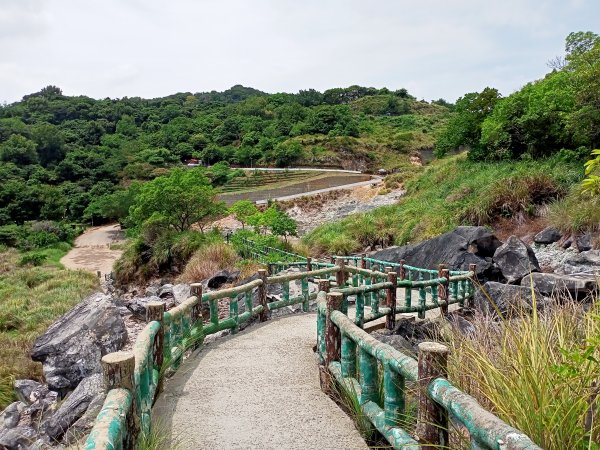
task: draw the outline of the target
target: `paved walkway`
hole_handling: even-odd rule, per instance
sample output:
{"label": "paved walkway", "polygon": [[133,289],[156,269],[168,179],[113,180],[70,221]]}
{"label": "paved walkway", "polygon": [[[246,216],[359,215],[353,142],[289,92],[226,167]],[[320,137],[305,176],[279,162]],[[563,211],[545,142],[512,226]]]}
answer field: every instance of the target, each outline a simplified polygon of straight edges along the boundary
{"label": "paved walkway", "polygon": [[243,449],[364,450],[368,448],[348,416],[328,397],[319,388],[317,359],[311,348],[316,344],[316,314],[295,314],[274,319],[262,324],[252,326],[234,336],[229,336],[206,345],[184,363],[167,383],[165,389],[154,407],[154,416],[168,432],[177,449]]}

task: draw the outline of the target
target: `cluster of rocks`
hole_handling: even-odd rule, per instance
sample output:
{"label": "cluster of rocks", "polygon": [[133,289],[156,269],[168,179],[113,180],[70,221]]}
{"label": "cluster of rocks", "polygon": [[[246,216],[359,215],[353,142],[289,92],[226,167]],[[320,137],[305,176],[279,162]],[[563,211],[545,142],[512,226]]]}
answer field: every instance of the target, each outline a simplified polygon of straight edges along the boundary
{"label": "cluster of rocks", "polygon": [[[459,227],[452,231],[418,244],[390,248],[374,253],[373,258],[397,262],[404,259],[407,264],[424,268],[435,268],[441,263],[447,264],[451,270],[467,270],[470,264],[477,264],[476,274],[481,286],[475,291],[474,306],[483,313],[491,315],[505,314],[517,309],[531,310],[533,306],[542,307],[560,296],[581,299],[597,292],[600,269],[600,251],[591,249],[591,237],[585,236],[566,239],[554,229],[546,229],[534,237],[535,244],[533,248],[517,237],[512,235],[504,244],[485,227]],[[544,256],[544,272],[541,266],[536,253]],[[577,249],[564,250],[570,246]]]}

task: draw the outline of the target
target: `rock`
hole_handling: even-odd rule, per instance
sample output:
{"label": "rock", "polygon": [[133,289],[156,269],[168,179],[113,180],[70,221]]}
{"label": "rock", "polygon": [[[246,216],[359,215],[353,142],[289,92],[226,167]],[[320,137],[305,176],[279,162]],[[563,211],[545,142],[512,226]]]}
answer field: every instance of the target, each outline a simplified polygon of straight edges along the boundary
{"label": "rock", "polygon": [[560,240],[562,236],[560,232],[556,228],[548,227],[535,235],[534,240],[535,244],[542,244],[547,245],[556,242]]}
{"label": "rock", "polygon": [[240,271],[236,270],[233,271],[223,270],[218,272],[208,279],[206,283],[208,288],[213,289],[219,289],[223,284],[235,282],[239,276]]}
{"label": "rock", "polygon": [[158,296],[160,288],[161,287],[155,286],[149,286],[145,288],[145,296],[147,297]]}
{"label": "rock", "polygon": [[85,299],[69,312],[60,318],[41,336],[34,343],[31,356],[34,361],[42,362],[46,381],[50,389],[61,391],[75,388],[81,380],[95,373],[101,373],[100,359],[103,355],[120,350],[127,340],[127,334],[124,322],[117,307],[112,304],[111,297],[102,293],[95,293]]}
{"label": "rock", "polygon": [[103,392],[95,396],[89,404],[84,414],[74,423],[70,426],[63,439],[67,445],[72,445],[79,441],[84,437],[88,435],[94,424],[97,416],[100,412],[104,403],[107,394]]}
{"label": "rock", "polygon": [[[133,313],[138,319],[146,321],[146,314],[147,304],[150,302],[165,302],[164,299],[157,296],[153,296],[149,297],[134,297],[127,305],[127,309]],[[172,302],[167,302],[167,309],[175,303],[171,301]]]}
{"label": "rock", "polygon": [[164,284],[158,291],[157,296],[161,298],[162,299],[170,298],[174,298],[173,288],[173,284],[167,283],[169,284]]}
{"label": "rock", "polygon": [[567,294],[574,298],[586,296],[598,289],[597,278],[592,275],[580,274],[564,275],[548,273],[532,273],[531,276],[524,277],[521,281],[521,285],[530,288],[532,284],[536,290],[545,295],[562,294]]}
{"label": "rock", "polygon": [[[26,407],[21,416],[21,424],[33,426],[37,427],[39,423],[50,415],[55,411],[59,397],[58,392],[48,390],[46,386],[43,386],[44,389],[40,389],[37,391],[39,396],[33,403]],[[32,394],[32,398],[36,398],[36,390]]]}
{"label": "rock", "polygon": [[572,238],[568,238],[563,242],[562,247],[563,249],[567,249],[571,247],[573,242]]}
{"label": "rock", "polygon": [[34,402],[40,398],[44,397],[48,392],[48,388],[37,381],[24,379],[22,380],[15,380],[14,385],[15,391],[17,398],[21,401],[29,404]]}
{"label": "rock", "polygon": [[69,427],[85,413],[93,399],[104,392],[104,384],[102,374],[95,374],[82,380],[77,387],[66,399],[60,406],[58,410],[46,421],[41,425],[41,429],[53,440],[58,440],[65,434]]}
{"label": "rock", "polygon": [[600,250],[589,250],[572,256],[566,259],[561,267],[556,271],[565,274],[585,273],[599,275],[600,273]]}
{"label": "rock", "polygon": [[451,324],[452,328],[458,331],[463,335],[468,336],[474,335],[476,331],[475,326],[470,322],[463,317],[455,314],[450,314],[447,321]]}
{"label": "rock", "polygon": [[530,247],[515,236],[510,236],[506,243],[497,249],[494,255],[493,260],[509,283],[518,283],[523,277],[531,272],[540,272],[539,264],[534,252]]}
{"label": "rock", "polygon": [[[523,311],[528,312],[532,310],[533,300],[531,288],[527,287],[495,282],[486,282],[483,286],[475,291],[474,300],[474,305],[477,310],[481,311],[484,315],[497,316],[498,312],[504,316]],[[538,291],[534,291],[536,301],[543,305],[543,299],[542,294]]]}
{"label": "rock", "polygon": [[486,257],[492,257],[497,248],[503,244],[485,227],[472,227],[464,226],[429,240],[417,244],[413,244],[400,247],[391,247],[378,252],[372,255],[373,258],[396,263],[403,259],[410,265],[422,268],[435,269],[442,263],[450,265],[451,270],[468,270],[469,264],[477,264],[477,274],[480,279],[494,278],[493,265]]}
{"label": "rock", "polygon": [[2,420],[0,423],[0,434],[3,427],[9,429],[16,427],[19,423],[21,415],[25,408],[26,408],[27,404],[21,401],[17,401],[12,403],[8,406],[0,413],[0,417]]}
{"label": "rock", "polygon": [[585,234],[577,236],[576,236],[575,240],[575,244],[577,248],[580,252],[592,250],[592,235],[589,233],[585,233]]}
{"label": "rock", "polygon": [[189,284],[181,283],[183,284],[177,284],[173,286],[172,290],[174,298],[176,304],[181,304],[190,297],[191,293],[191,289]]}
{"label": "rock", "polygon": [[0,431],[0,449],[7,450],[29,450],[34,442],[38,439],[38,433],[33,427],[27,426],[21,426],[13,428],[4,431]]}
{"label": "rock", "polygon": [[400,335],[387,334],[377,331],[372,334],[376,339],[389,345],[395,349],[406,355],[415,356],[415,349],[411,343],[407,339]]}

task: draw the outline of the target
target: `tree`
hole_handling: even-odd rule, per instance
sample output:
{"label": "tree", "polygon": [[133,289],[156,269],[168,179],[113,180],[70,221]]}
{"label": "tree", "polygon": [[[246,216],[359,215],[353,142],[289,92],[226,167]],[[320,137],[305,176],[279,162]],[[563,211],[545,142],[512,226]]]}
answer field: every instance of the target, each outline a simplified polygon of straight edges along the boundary
{"label": "tree", "polygon": [[271,205],[263,214],[262,222],[266,227],[270,229],[271,233],[278,236],[283,236],[286,241],[288,236],[293,236],[297,235],[297,224],[286,212],[279,209],[276,205]]}
{"label": "tree", "polygon": [[223,211],[223,205],[215,200],[215,192],[200,168],[190,170],[182,169],[174,169],[168,175],[159,177],[143,185],[130,210],[129,221],[138,228],[151,218],[153,222],[160,221],[176,231],[184,231],[190,229],[194,224],[198,224],[202,230],[207,221],[215,217]]}
{"label": "tree", "polygon": [[0,160],[4,162],[11,162],[19,166],[24,166],[38,163],[39,161],[38,155],[36,151],[36,143],[20,135],[12,135],[9,139],[0,145]]}
{"label": "tree", "polygon": [[235,216],[236,220],[242,223],[242,229],[245,229],[245,224],[249,223],[249,218],[254,215],[258,213],[258,210],[253,202],[249,200],[241,200],[236,202],[229,208],[229,212]]}

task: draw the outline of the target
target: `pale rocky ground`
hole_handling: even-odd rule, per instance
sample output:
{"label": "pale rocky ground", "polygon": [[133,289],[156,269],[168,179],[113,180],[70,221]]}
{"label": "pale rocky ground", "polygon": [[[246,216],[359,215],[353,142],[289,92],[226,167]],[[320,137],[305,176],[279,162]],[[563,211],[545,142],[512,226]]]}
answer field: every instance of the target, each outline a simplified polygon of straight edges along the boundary
{"label": "pale rocky ground", "polygon": [[89,271],[95,273],[100,270],[102,276],[111,272],[114,262],[122,255],[122,250],[112,249],[110,246],[124,242],[124,235],[118,224],[113,224],[88,229],[76,239],[74,248],[62,258],[60,262],[68,269]]}

